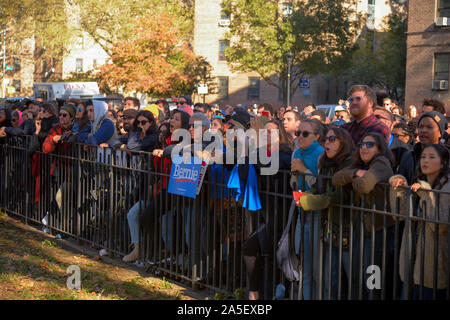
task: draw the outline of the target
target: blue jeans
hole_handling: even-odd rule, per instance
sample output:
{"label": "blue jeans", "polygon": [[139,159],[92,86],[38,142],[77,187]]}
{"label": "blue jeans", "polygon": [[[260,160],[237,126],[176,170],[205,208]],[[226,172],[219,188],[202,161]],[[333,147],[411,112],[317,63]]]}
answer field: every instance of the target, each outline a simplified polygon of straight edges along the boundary
{"label": "blue jeans", "polygon": [[[339,265],[339,249],[333,246],[331,249],[331,293],[330,300],[336,300],[338,296]],[[328,292],[329,284],[329,273],[330,259],[329,255],[330,245],[325,243],[324,248],[324,278],[323,299],[328,301],[329,290]],[[344,273],[349,277],[350,265],[350,255],[348,250],[342,250],[341,265]],[[341,291],[341,299],[344,299],[346,297],[345,293]],[[345,288],[345,284],[341,282],[341,288]]]}
{"label": "blue jeans", "polygon": [[127,218],[130,231],[131,238],[131,242],[136,244],[139,240],[139,230],[140,226],[139,221],[140,211],[141,213],[144,209],[144,204],[145,204],[143,200],[139,202],[135,203],[131,209],[129,211],[127,215]]}
{"label": "blue jeans", "polygon": [[[304,240],[303,264],[302,268],[303,290],[303,299],[306,300],[316,299],[316,288],[318,272],[318,262],[317,264],[319,237],[319,215],[314,212],[307,212],[301,211],[300,215],[305,215],[304,235],[301,234],[301,220],[299,215],[297,221],[295,235],[295,252],[299,254],[302,240]],[[312,232],[315,232],[311,243],[310,237]],[[312,268],[311,267],[311,262],[313,263]]]}

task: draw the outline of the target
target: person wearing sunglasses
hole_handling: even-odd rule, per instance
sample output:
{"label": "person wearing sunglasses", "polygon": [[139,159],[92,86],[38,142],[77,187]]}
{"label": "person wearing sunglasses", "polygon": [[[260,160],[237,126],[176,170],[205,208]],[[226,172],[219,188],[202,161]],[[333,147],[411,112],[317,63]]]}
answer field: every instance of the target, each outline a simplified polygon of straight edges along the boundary
{"label": "person wearing sunglasses", "polygon": [[[343,199],[340,198],[340,191],[331,184],[331,180],[325,179],[316,182],[306,194],[301,196],[297,202],[297,206],[301,207],[304,211],[313,210],[321,210],[322,219],[325,223],[325,227],[323,228],[324,254],[325,259],[324,264],[324,271],[323,295],[324,299],[329,299],[336,300],[338,295],[339,246],[341,245],[343,250],[342,257],[342,268],[348,277],[350,276],[349,269],[349,256],[348,249],[350,233],[350,210],[346,209],[343,210],[342,233],[342,240],[339,244],[340,209],[332,205],[336,203],[348,203],[350,200],[350,194],[344,190],[343,195]],[[349,134],[345,129],[338,127],[331,127],[326,135],[324,144],[325,152],[320,156],[318,166],[319,174],[326,177],[331,177],[338,171],[350,166],[353,160],[352,156],[355,149],[354,143]],[[331,263],[331,278],[329,280],[328,270]],[[329,281],[331,281],[331,292],[328,291]],[[331,262],[329,257],[331,252]]]}
{"label": "person wearing sunglasses", "polygon": [[[354,205],[360,206],[361,200],[364,199],[363,207],[368,208],[374,208],[381,211],[388,210],[385,206],[388,201],[387,197],[386,186],[379,183],[387,182],[394,173],[392,167],[395,160],[382,134],[372,132],[365,134],[357,146],[355,157],[352,165],[339,171],[332,176],[332,184],[337,187],[345,187],[354,190]],[[353,216],[355,225],[353,243],[353,252],[359,252],[360,245],[364,246],[363,267],[363,285],[364,299],[368,299],[371,290],[375,299],[381,299],[381,290],[377,289],[369,290],[365,285],[369,276],[365,271],[370,264],[382,266],[383,248],[385,248],[386,266],[390,266],[393,262],[395,231],[395,224],[393,219],[380,214],[372,214],[364,212],[355,212]],[[394,283],[393,271],[386,267],[386,283]],[[352,265],[354,279],[359,279],[359,265]],[[374,251],[371,250],[371,229],[375,229],[375,244]],[[360,241],[361,235],[360,230],[364,226],[364,235],[362,245]],[[384,231],[386,231],[386,246],[383,245]],[[372,264],[370,258],[373,253],[374,259]],[[391,294],[392,290],[386,290],[387,294]],[[359,263],[358,259],[354,259],[354,263]]]}
{"label": "person wearing sunglasses", "polygon": [[[291,170],[292,174],[291,183],[293,190],[300,190],[307,191],[315,182],[315,177],[307,174],[318,174],[317,162],[324,149],[319,143],[320,139],[323,134],[324,129],[322,125],[318,120],[312,119],[306,119],[300,122],[299,130],[296,133],[298,149],[294,153],[291,165]],[[295,234],[295,251],[299,254],[301,241],[304,241],[304,250],[303,289],[303,296],[305,300],[315,299],[315,292],[317,276],[317,267],[316,262],[311,270],[311,260],[314,255],[312,251],[313,246],[317,249],[318,237],[318,215],[313,216],[309,212],[305,217],[304,234],[301,234],[302,227],[300,222],[300,218],[297,219]],[[314,238],[311,243],[310,236],[313,231],[314,224]]]}
{"label": "person wearing sunglasses", "polygon": [[70,133],[72,129],[75,114],[75,110],[74,106],[69,104],[70,105],[65,105],[60,109],[59,116],[60,121],[59,124],[52,128],[42,144],[42,151],[45,153],[49,153],[54,152],[56,148],[61,141],[62,136],[66,133]]}
{"label": "person wearing sunglasses", "polygon": [[85,103],[84,103],[80,101],[76,106],[75,109],[76,111],[74,124],[73,128],[73,132],[76,133],[83,131],[89,124],[89,120]]}
{"label": "person wearing sunglasses", "polygon": [[353,121],[342,125],[342,127],[348,131],[352,137],[355,143],[358,143],[365,134],[371,132],[380,133],[388,142],[388,128],[373,115],[373,108],[376,104],[377,98],[374,90],[365,85],[355,85],[350,88],[348,101],[350,102],[349,110],[354,119]]}

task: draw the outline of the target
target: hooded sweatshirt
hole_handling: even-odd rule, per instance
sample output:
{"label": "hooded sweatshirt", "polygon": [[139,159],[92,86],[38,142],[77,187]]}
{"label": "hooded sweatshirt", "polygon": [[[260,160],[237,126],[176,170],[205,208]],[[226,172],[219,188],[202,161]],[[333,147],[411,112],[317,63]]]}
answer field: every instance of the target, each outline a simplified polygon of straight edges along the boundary
{"label": "hooded sweatshirt", "polygon": [[78,136],[78,142],[93,145],[99,145],[102,143],[106,143],[112,138],[117,136],[116,128],[111,120],[107,118],[108,107],[106,103],[102,101],[93,100],[94,112],[94,121],[82,131],[80,133]]}

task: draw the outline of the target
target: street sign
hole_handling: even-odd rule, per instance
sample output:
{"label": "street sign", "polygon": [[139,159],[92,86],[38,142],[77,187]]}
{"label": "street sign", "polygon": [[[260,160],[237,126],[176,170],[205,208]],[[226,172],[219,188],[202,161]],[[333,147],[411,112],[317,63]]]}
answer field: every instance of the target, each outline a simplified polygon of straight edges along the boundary
{"label": "street sign", "polygon": [[14,67],[12,66],[6,65],[5,68],[5,70],[14,70]]}
{"label": "street sign", "polygon": [[310,86],[310,79],[308,78],[301,78],[299,82],[299,88],[309,88]]}
{"label": "street sign", "polygon": [[199,84],[198,87],[198,94],[206,94],[204,95],[208,94],[208,88],[207,84]]}

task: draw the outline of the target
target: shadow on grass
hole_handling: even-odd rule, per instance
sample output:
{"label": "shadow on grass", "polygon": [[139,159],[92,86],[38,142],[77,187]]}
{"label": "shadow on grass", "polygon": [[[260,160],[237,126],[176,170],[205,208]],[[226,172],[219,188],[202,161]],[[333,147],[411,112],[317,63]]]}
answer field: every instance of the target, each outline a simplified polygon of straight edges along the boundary
{"label": "shadow on grass", "polygon": [[44,293],[37,294],[31,290],[24,290],[21,295],[25,299],[35,298],[40,299],[76,299],[83,291],[87,294],[94,293],[104,296],[111,296],[118,299],[135,299],[168,300],[179,299],[179,293],[171,295],[160,291],[156,282],[152,284],[140,277],[136,277],[128,281],[119,280],[114,278],[114,274],[109,274],[105,272],[89,270],[86,266],[92,266],[96,263],[105,263],[100,261],[95,261],[84,266],[84,262],[79,265],[81,272],[81,291],[67,289],[66,284],[68,276],[66,272],[67,268],[73,264],[77,265],[76,261],[69,263],[48,253],[52,248],[64,250],[70,254],[83,254],[69,251],[66,247],[62,248],[52,239],[47,238],[46,236],[21,229],[0,217],[0,281],[6,281],[12,284],[21,276],[32,278],[35,281],[46,281]]}

